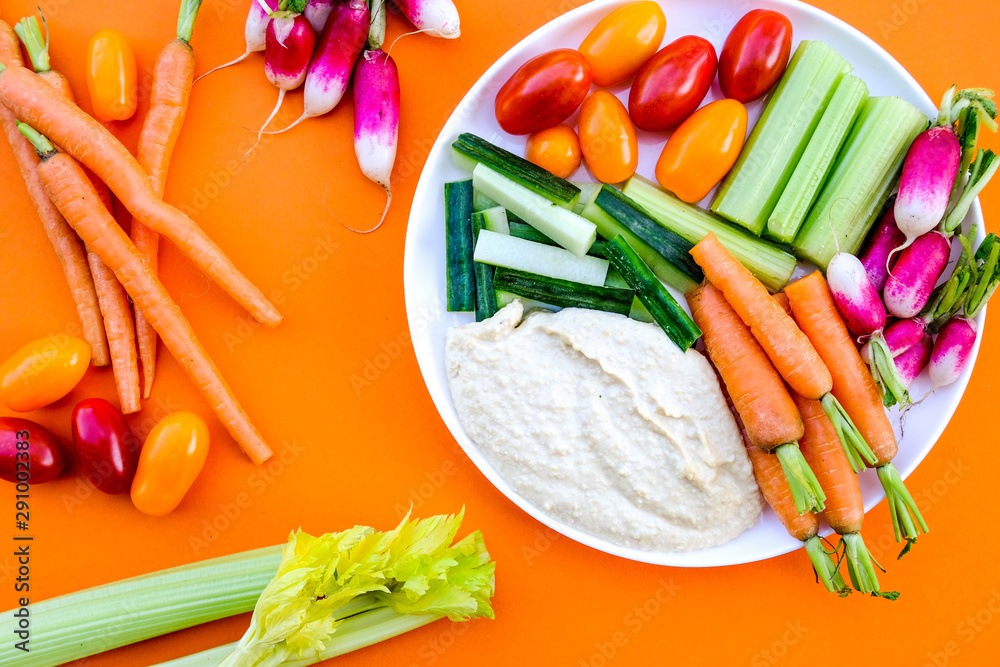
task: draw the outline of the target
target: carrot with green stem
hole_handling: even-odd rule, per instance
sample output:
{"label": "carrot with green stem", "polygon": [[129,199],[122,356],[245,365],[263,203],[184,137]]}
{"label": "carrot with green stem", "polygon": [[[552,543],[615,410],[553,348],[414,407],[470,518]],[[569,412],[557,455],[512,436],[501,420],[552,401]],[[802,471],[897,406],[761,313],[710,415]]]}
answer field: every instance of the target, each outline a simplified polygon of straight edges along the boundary
{"label": "carrot with green stem", "polygon": [[[190,42],[201,0],[181,0],[176,38],[166,44],[160,52],[154,66],[148,111],[143,123],[138,145],[137,160],[149,177],[149,184],[154,194],[162,200],[168,167],[184,121],[194,77],[195,57]],[[142,363],[143,385],[143,397],[148,399],[154,378],[157,340],[156,333],[141,312],[136,312],[136,324],[139,354]],[[130,231],[132,241],[146,257],[152,270],[156,272],[159,241],[158,233],[134,219]]]}
{"label": "carrot with green stem", "polygon": [[[106,366],[110,361],[104,323],[83,243],[49,200],[42,187],[36,171],[39,161],[37,154],[29,142],[21,135],[16,126],[17,119],[11,111],[0,103],[0,123],[9,142],[26,188],[47,236],[54,249],[66,279],[82,325],[82,335],[91,347],[91,359],[94,366]],[[9,24],[0,19],[0,64],[7,66],[22,66],[21,55],[17,37]]]}
{"label": "carrot with green stem", "polygon": [[785,291],[798,324],[810,339],[832,373],[833,392],[875,453],[876,459],[873,463],[886,494],[897,542],[904,538],[908,542],[900,554],[904,555],[916,541],[920,531],[927,532],[928,527],[896,468],[891,462],[898,452],[896,436],[886,414],[878,387],[852,339],[822,275],[818,271],[787,286]]}
{"label": "carrot with green stem", "polygon": [[794,391],[805,397],[819,400],[837,429],[841,441],[853,469],[858,471],[875,461],[875,455],[835,395],[831,393],[832,379],[830,372],[808,338],[798,327],[793,320],[774,300],[766,287],[721,244],[713,233],[710,233],[689,251],[695,261],[704,271],[706,279],[721,291],[771,360],[775,368]]}
{"label": "carrot with green stem", "polygon": [[[105,327],[114,378],[122,412],[127,415],[141,410],[135,324],[127,294],[113,273],[96,254],[87,249],[87,258]],[[75,105],[76,99],[68,80],[59,72],[50,67],[48,35],[43,36],[38,20],[33,16],[22,19],[14,28],[26,51],[35,72]],[[90,178],[98,197],[109,212],[113,210],[110,192],[104,183],[95,178]]]}
{"label": "carrot with green stem", "polygon": [[805,433],[799,444],[804,457],[816,474],[827,498],[823,516],[831,527],[841,538],[850,579],[855,589],[863,593],[894,600],[898,597],[898,593],[881,591],[876,570],[882,568],[871,556],[860,533],[863,525],[864,513],[862,494],[858,477],[851,468],[836,431],[819,401],[804,398],[793,392],[792,396],[804,421]]}
{"label": "carrot with green stem", "polygon": [[133,300],[137,308],[143,312],[166,346],[206,397],[213,410],[244,452],[257,464],[269,459],[272,452],[251,422],[212,360],[195,335],[189,323],[156,275],[150,270],[144,257],[104,207],[98,203],[98,197],[81,166],[67,154],[57,150],[45,136],[23,123],[19,123],[19,129],[29,140],[41,158],[37,173],[48,196],[85,243],[110,267]]}
{"label": "carrot with green stem", "polygon": [[46,136],[68,154],[90,169],[106,184],[135,218],[148,227],[167,237],[207,275],[266,326],[276,326],[283,318],[264,296],[233,264],[217,245],[185,214],[157,197],[149,185],[147,175],[125,147],[105,128],[29,71],[21,67],[5,67],[0,64],[0,103],[9,108],[19,119]]}
{"label": "carrot with green stem", "polygon": [[687,295],[693,319],[703,333],[703,338],[709,357],[715,366],[745,427],[749,439],[758,448],[775,456],[783,470],[799,513],[822,510],[825,498],[817,479],[800,452],[797,441],[804,433],[803,422],[781,378],[759,345],[719,290],[709,284],[704,284]]}

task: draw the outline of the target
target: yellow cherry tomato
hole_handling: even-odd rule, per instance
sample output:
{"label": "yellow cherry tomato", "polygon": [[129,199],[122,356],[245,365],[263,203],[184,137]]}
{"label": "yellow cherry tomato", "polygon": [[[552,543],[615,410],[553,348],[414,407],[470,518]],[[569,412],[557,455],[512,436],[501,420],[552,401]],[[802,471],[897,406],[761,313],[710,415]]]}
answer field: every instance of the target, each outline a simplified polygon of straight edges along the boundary
{"label": "yellow cherry tomato", "polygon": [[90,364],[91,350],[87,342],[67,335],[54,335],[35,340],[21,348],[0,365],[0,402],[16,412],[29,412],[51,404],[67,395],[81,380]]}
{"label": "yellow cherry tomato", "polygon": [[656,178],[661,185],[685,202],[694,203],[704,198],[728,173],[737,159],[744,144],[748,120],[746,108],[738,100],[724,99],[709,104],[697,110],[674,131],[663,150],[655,169]]}
{"label": "yellow cherry tomato", "polygon": [[644,1],[629,4],[614,10],[601,20],[581,44],[579,50],[591,65],[594,85],[608,87],[622,83],[635,74],[647,60],[654,55],[659,48],[665,32],[666,19],[658,2]]}
{"label": "yellow cherry tomato", "polygon": [[102,121],[127,120],[135,113],[137,102],[136,84],[137,78],[135,56],[129,43],[123,34],[113,29],[105,29],[96,33],[91,39],[88,52],[87,81],[94,117]]}
{"label": "yellow cherry tomato", "polygon": [[579,117],[579,136],[584,160],[596,179],[602,182],[612,184],[627,180],[635,171],[638,160],[638,147],[635,129],[624,104],[610,92],[599,90],[590,94],[582,104]]}
{"label": "yellow cherry tomato", "polygon": [[577,170],[581,163],[581,152],[580,141],[573,129],[563,124],[535,132],[530,135],[527,142],[526,158],[531,162],[562,178],[568,178]]}
{"label": "yellow cherry tomato", "polygon": [[147,437],[141,451],[137,470],[131,488],[131,500],[138,510],[152,516],[164,516],[174,510],[180,503],[202,470],[209,448],[209,430],[203,419],[193,413],[181,411],[167,416],[154,426]]}

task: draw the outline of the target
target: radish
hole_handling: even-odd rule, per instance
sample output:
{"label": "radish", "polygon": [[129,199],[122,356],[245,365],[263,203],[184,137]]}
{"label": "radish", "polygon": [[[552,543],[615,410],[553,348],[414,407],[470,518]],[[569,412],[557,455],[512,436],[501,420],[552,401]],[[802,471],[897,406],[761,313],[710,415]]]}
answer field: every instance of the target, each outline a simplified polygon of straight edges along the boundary
{"label": "radish", "polygon": [[397,68],[391,57],[379,49],[364,51],[355,68],[353,90],[355,127],[355,149],[360,168],[366,177],[385,188],[387,198],[385,209],[377,226],[362,233],[374,232],[383,223],[391,203],[392,195],[390,180],[397,149],[400,102],[400,88]]}
{"label": "radish", "polygon": [[337,106],[346,91],[350,81],[353,68],[364,48],[369,29],[369,10],[367,0],[346,0],[336,4],[321,35],[313,58],[305,78],[303,115],[284,128],[268,134],[277,134],[287,131],[306,119],[327,113]]}
{"label": "radish", "polygon": [[[884,329],[882,336],[886,343],[892,357],[896,358],[907,352],[916,345],[920,343],[923,338],[928,335],[926,321],[921,317],[916,318],[897,320]],[[861,349],[861,356],[866,363],[871,363],[870,354],[870,346],[867,342]]]}
{"label": "radish", "polygon": [[905,240],[905,236],[896,225],[892,202],[891,201],[882,218],[872,231],[863,250],[858,256],[866,271],[873,287],[881,294],[887,278],[894,265],[894,259],[893,250],[900,246]]}
{"label": "radish", "polygon": [[270,18],[270,13],[278,10],[280,0],[264,0],[268,9],[266,10],[259,0],[252,0],[245,26],[245,32],[246,50],[244,54],[229,62],[214,68],[196,78],[195,82],[216,71],[238,63],[245,59],[252,53],[265,50],[266,39],[265,34]]}
{"label": "radish", "polygon": [[458,11],[452,0],[395,0],[395,4],[419,31],[426,32],[436,36],[448,39],[454,39],[460,37],[460,23]]}
{"label": "radish", "polygon": [[303,83],[315,44],[315,35],[309,22],[303,15],[275,12],[266,29],[265,73],[269,81],[279,89],[277,104],[258,133],[257,141],[247,154],[253,151],[259,141],[264,130],[280,109],[286,92],[295,89]]}
{"label": "radish", "polygon": [[336,3],[335,0],[309,0],[302,13],[310,23],[315,33],[319,34],[322,32],[333,9]]}
{"label": "radish", "polygon": [[924,333],[920,339],[908,349],[894,358],[894,362],[905,385],[910,386],[920,374],[928,365],[932,352],[933,343],[930,334]]}
{"label": "radish", "polygon": [[848,329],[857,336],[870,336],[882,330],[886,322],[885,308],[862,263],[858,258],[847,253],[837,253],[827,267],[827,280],[831,293],[839,311],[844,318]]}
{"label": "radish", "polygon": [[373,49],[380,49],[384,42],[386,26],[386,11],[385,0],[370,0],[369,4],[370,10],[370,18],[371,22],[368,37],[368,48]]}
{"label": "radish", "polygon": [[950,385],[958,380],[969,359],[977,337],[976,321],[960,316],[951,319],[940,330],[935,341],[928,368],[934,388]]}
{"label": "radish", "polygon": [[887,279],[883,292],[883,299],[890,314],[900,318],[908,318],[916,316],[927,303],[936,284],[948,263],[951,251],[951,240],[940,232],[935,230],[920,236],[902,251]]}
{"label": "radish", "polygon": [[907,248],[919,237],[934,229],[945,216],[954,183],[958,174],[962,153],[960,142],[950,124],[946,127],[935,126],[920,134],[911,145],[905,159],[899,185],[899,191],[894,207],[894,215],[898,226],[905,236],[905,242],[897,249]]}

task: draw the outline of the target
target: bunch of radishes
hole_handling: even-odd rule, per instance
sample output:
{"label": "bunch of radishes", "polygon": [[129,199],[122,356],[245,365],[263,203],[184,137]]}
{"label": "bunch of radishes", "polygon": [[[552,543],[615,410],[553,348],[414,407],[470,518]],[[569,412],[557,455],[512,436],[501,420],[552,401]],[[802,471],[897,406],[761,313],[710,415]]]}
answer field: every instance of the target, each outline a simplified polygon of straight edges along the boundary
{"label": "bunch of radishes", "polygon": [[[277,104],[259,131],[257,141],[280,109],[286,92],[304,85],[304,111],[299,119],[271,134],[285,132],[306,119],[328,113],[338,105],[353,77],[355,150],[360,167],[365,176],[385,188],[387,201],[379,226],[387,213],[392,199],[390,180],[397,148],[399,111],[399,79],[395,62],[381,47],[385,38],[386,9],[384,0],[252,0],[245,28],[246,50],[243,55],[202,75],[199,79],[217,70],[241,61],[254,52],[264,51],[265,76],[279,91]],[[420,31],[444,38],[458,38],[460,33],[458,12],[452,0],[394,0],[399,9]]]}
{"label": "bunch of radishes", "polygon": [[[953,86],[944,96],[937,121],[913,141],[904,163],[897,197],[873,231],[859,258],[839,253],[828,267],[828,280],[833,297],[852,334],[867,339],[863,352],[883,393],[886,405],[911,403],[907,387],[927,367],[934,388],[955,383],[969,360],[977,335],[974,318],[1000,283],[1000,241],[991,233],[975,252],[969,244],[976,231],[957,235],[963,251],[950,279],[935,289],[951,257],[952,241],[975,198],[996,172],[1000,162],[992,151],[976,148],[981,126],[997,131],[997,109],[989,89],[957,90]],[[886,326],[888,315],[898,319]]]}

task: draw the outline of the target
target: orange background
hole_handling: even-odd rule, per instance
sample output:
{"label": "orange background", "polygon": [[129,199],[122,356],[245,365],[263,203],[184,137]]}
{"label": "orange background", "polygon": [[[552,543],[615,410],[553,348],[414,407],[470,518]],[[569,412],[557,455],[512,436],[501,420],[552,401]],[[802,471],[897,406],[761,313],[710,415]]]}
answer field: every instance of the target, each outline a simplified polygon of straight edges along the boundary
{"label": "orange background", "polygon": [[[165,519],[146,518],[125,498],[93,492],[78,471],[33,491],[33,601],[171,566],[281,542],[294,527],[321,534],[361,523],[389,529],[411,501],[418,516],[467,509],[466,529],[481,528],[497,564],[496,620],[459,625],[442,622],[341,659],[339,664],[454,665],[561,664],[599,667],[606,664],[801,664],[808,660],[849,660],[856,664],[994,665],[1000,642],[1000,574],[995,566],[1000,534],[991,522],[995,500],[997,374],[1000,366],[996,308],[990,315],[978,364],[963,402],[942,439],[908,482],[933,530],[899,563],[884,502],[870,513],[864,534],[873,552],[888,566],[884,587],[903,591],[898,602],[830,596],[814,583],[803,552],[748,565],[690,571],[639,564],[604,555],[545,530],[496,491],[458,449],[428,398],[409,344],[404,312],[401,264],[409,204],[426,153],[452,109],[489,64],[537,26],[581,3],[573,0],[458,1],[464,36],[456,43],[415,35],[395,45],[403,100],[395,202],[383,229],[371,236],[349,234],[323,207],[358,226],[377,219],[383,204],[382,192],[359,173],[353,152],[350,104],[287,135],[263,143],[244,165],[238,162],[277,96],[264,77],[259,56],[196,85],[165,198],[193,212],[206,231],[267,294],[277,289],[285,323],[274,331],[263,330],[166,243],[161,252],[161,276],[277,455],[274,461],[256,470],[211,417],[213,444],[205,471],[179,509]],[[820,0],[813,3],[866,32],[902,63],[935,100],[948,85],[998,87],[995,56],[987,47],[1000,26],[998,4],[959,0]],[[34,337],[67,330],[77,322],[70,295],[4,142],[0,147],[0,358]],[[136,118],[115,130],[134,149],[154,55],[174,35],[177,1],[101,2],[78,0],[2,0],[0,15],[10,23],[42,4],[52,31],[52,61],[84,96],[84,50],[92,32],[114,26],[129,36],[139,61],[140,108]],[[148,665],[239,638],[249,618],[243,615],[93,658],[91,665]],[[242,52],[247,0],[205,0],[192,40],[201,72]],[[187,408],[212,416],[177,364],[161,349],[154,395],[130,424],[142,436],[166,412]],[[109,370],[91,371],[77,391],[33,417],[68,442],[70,408],[85,396],[115,397]],[[13,608],[13,548],[0,547],[0,609]],[[0,486],[0,541],[13,532],[13,489]],[[988,223],[1000,219],[1000,183],[982,197]],[[389,39],[412,28],[399,15],[390,17]],[[302,100],[294,94],[284,118],[296,117]]]}

